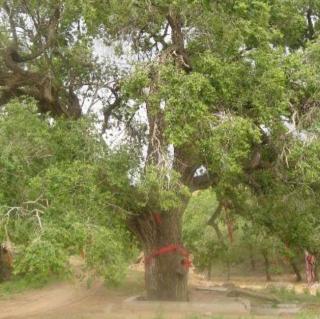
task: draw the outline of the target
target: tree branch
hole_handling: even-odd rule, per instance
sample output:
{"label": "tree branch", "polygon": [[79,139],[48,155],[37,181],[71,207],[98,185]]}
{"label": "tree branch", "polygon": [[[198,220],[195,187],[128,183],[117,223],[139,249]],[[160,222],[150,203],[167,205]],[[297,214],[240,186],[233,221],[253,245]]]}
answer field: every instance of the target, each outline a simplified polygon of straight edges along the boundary
{"label": "tree branch", "polygon": [[185,49],[184,40],[184,36],[182,30],[182,21],[181,17],[177,14],[173,12],[170,12],[167,16],[167,21],[171,28],[171,38],[173,46],[173,50],[172,52],[174,57],[177,62],[185,71],[190,72],[192,68],[191,69],[191,64],[189,58]]}
{"label": "tree branch", "polygon": [[313,23],[312,18],[312,13],[313,13],[311,8],[308,8],[307,13],[308,30],[308,33],[307,37],[309,40],[313,40],[314,38],[315,32]]}
{"label": "tree branch", "polygon": [[15,46],[18,47],[18,38],[16,30],[16,26],[15,22],[13,18],[13,9],[9,7],[9,6],[7,2],[8,1],[4,1],[3,3],[3,7],[7,14],[9,19],[10,29],[11,32],[13,37],[14,43]]}

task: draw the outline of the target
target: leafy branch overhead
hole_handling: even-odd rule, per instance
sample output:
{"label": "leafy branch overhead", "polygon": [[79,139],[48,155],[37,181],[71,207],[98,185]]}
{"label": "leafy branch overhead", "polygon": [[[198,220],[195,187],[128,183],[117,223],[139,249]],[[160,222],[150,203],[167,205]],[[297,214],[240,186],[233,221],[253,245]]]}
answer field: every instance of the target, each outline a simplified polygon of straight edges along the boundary
{"label": "leafy branch overhead", "polygon": [[[152,299],[187,300],[187,281],[188,263],[177,254],[154,254],[183,244],[182,229],[183,215],[195,190],[214,190],[215,196],[206,198],[217,202],[218,210],[211,209],[210,229],[201,217],[187,217],[191,224],[204,225],[206,242],[195,236],[193,228],[187,229],[187,244],[195,250],[191,239],[195,238],[207,254],[213,242],[217,243],[213,251],[218,254],[222,247],[228,247],[218,222],[222,218],[232,242],[235,223],[261,243],[264,260],[269,263],[266,253],[272,242],[285,251],[308,251],[319,255],[317,246],[319,174],[319,134],[320,6],[317,1],[295,0],[229,0],[223,1],[185,0],[167,1],[163,0],[85,1],[69,1],[1,0],[0,23],[0,143],[2,151],[0,158],[0,197],[1,215],[11,239],[18,245],[28,245],[28,256],[21,255],[19,272],[28,272],[32,255],[46,247],[62,260],[75,251],[86,250],[88,265],[108,277],[112,271],[127,260],[133,249],[132,235],[151,261],[145,270],[147,296]],[[112,259],[104,254],[103,241],[111,255],[119,251],[119,258]],[[46,208],[24,205],[39,198]],[[53,261],[54,269],[61,269],[61,264]],[[199,252],[199,265],[204,260]]]}

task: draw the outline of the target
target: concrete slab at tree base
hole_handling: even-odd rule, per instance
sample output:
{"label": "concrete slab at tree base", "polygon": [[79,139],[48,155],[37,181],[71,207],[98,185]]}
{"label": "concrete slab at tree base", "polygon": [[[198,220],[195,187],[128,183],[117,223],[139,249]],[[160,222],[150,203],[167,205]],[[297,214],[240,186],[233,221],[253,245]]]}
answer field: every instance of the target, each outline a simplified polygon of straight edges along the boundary
{"label": "concrete slab at tree base", "polygon": [[215,298],[210,302],[198,302],[194,301],[186,302],[160,301],[151,301],[139,300],[139,296],[135,296],[129,298],[125,300],[123,306],[128,310],[134,311],[138,311],[142,309],[145,311],[155,312],[155,311],[163,313],[170,312],[176,312],[188,314],[222,315],[226,315],[237,314],[241,315],[250,314],[251,308],[250,301],[242,298]]}

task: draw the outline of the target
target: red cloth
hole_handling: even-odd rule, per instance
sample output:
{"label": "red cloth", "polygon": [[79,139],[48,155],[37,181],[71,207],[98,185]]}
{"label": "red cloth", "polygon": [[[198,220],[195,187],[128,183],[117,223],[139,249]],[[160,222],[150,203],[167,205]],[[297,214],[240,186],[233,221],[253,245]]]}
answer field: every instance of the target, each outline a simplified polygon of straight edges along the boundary
{"label": "red cloth", "polygon": [[308,284],[313,284],[315,280],[315,264],[316,260],[314,255],[310,254],[307,251],[305,254],[306,271],[306,275]]}
{"label": "red cloth", "polygon": [[155,251],[151,254],[149,256],[145,257],[145,264],[148,265],[149,265],[152,259],[161,255],[173,252],[175,252],[179,254],[184,257],[181,263],[186,269],[186,270],[191,266],[191,262],[189,259],[189,254],[187,250],[182,246],[177,244],[169,244],[169,245],[162,247]]}
{"label": "red cloth", "polygon": [[153,216],[155,221],[159,226],[162,222],[161,217],[161,214],[159,213],[154,213]]}

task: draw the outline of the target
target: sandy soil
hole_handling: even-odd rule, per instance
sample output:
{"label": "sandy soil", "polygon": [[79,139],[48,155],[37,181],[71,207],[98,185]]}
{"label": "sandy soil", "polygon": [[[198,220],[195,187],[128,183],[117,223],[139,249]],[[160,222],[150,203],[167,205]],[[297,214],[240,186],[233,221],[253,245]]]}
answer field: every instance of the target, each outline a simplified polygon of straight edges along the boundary
{"label": "sandy soil", "polygon": [[[161,306],[150,311],[150,307],[144,308],[142,305],[137,312],[131,309],[125,301],[128,297],[141,293],[143,289],[142,280],[142,273],[135,270],[131,270],[131,274],[135,278],[131,278],[125,288],[113,289],[105,287],[102,282],[96,281],[89,289],[84,281],[75,283],[62,283],[50,285],[42,289],[30,291],[14,295],[9,298],[4,299],[0,299],[0,319],[18,319],[22,318],[27,319],[64,319],[68,318],[87,319],[116,319],[120,318],[133,319],[137,318],[144,319],[153,319],[162,314]],[[199,302],[209,302],[219,295],[215,292],[210,293],[203,291],[197,291],[195,287],[204,287],[226,283],[222,280],[213,282],[206,281],[202,276],[192,273],[190,277],[191,291],[191,298]],[[257,278],[253,279],[235,278],[232,282],[241,287],[247,287],[257,289],[265,288],[266,284],[263,279]],[[169,319],[187,318],[185,313],[171,311],[165,314],[164,318]],[[291,283],[296,290],[302,289],[303,285],[297,285]],[[199,313],[203,316],[207,313]],[[283,284],[278,281],[278,285]]]}
{"label": "sandy soil", "polygon": [[[95,319],[106,318],[111,319],[115,318],[124,319],[145,318],[152,319],[163,313],[161,307],[155,307],[151,312],[149,307],[139,306],[139,311],[131,310],[126,303],[126,299],[133,295],[128,291],[120,291],[106,288],[102,283],[96,282],[89,290],[84,283],[76,285],[69,283],[55,284],[39,290],[25,292],[21,294],[13,295],[8,299],[0,300],[0,319],[6,319],[13,318],[17,319],[24,318],[32,319],[39,318],[60,319],[73,318],[86,319],[90,318]],[[192,289],[192,298],[201,301],[206,302],[210,300],[207,292],[199,292]],[[178,313],[172,311],[166,314],[165,318],[185,318],[185,313]]]}

